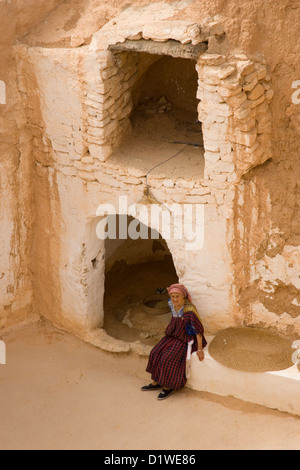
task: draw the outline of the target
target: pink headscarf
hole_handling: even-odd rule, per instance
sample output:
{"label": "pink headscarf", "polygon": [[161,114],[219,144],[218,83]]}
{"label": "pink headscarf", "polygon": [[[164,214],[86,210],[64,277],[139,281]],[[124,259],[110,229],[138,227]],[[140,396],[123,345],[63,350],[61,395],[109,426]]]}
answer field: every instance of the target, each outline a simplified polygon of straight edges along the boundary
{"label": "pink headscarf", "polygon": [[167,288],[167,289],[169,296],[170,294],[175,292],[180,294],[184,296],[186,298],[192,303],[192,299],[187,288],[182,284],[174,284]]}

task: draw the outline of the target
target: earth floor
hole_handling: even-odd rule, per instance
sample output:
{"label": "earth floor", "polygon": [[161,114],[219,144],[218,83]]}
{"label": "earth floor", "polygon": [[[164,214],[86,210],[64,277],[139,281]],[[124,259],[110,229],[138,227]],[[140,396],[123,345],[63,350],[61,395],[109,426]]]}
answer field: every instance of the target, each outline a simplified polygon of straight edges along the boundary
{"label": "earth floor", "polygon": [[0,366],[1,405],[0,418],[0,449],[84,449],[121,450],[198,450],[211,449],[220,450],[261,449],[280,450],[299,449],[300,418],[228,397],[224,398],[212,394],[183,389],[161,402],[156,399],[157,392],[141,392],[140,387],[149,382],[149,376],[145,371],[147,358],[126,354],[113,354],[105,352],[65,332],[57,330],[49,323],[41,320],[35,323],[17,328],[1,336],[6,345],[7,363]]}

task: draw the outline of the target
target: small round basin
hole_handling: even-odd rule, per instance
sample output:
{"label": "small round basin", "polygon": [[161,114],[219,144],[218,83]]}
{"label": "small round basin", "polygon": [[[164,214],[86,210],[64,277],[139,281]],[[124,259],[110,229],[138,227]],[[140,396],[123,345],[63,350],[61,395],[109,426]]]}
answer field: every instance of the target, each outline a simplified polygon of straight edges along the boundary
{"label": "small round basin", "polygon": [[170,309],[168,303],[168,298],[170,298],[160,294],[156,294],[154,295],[148,296],[143,299],[143,308],[146,313],[153,315],[160,315],[165,314],[170,312]]}
{"label": "small round basin", "polygon": [[283,370],[293,366],[292,357],[293,351],[291,342],[286,338],[266,330],[255,328],[245,327],[237,328],[231,327],[218,332],[210,343],[208,349],[210,355],[221,364],[227,367],[241,371],[256,372],[262,372]]}

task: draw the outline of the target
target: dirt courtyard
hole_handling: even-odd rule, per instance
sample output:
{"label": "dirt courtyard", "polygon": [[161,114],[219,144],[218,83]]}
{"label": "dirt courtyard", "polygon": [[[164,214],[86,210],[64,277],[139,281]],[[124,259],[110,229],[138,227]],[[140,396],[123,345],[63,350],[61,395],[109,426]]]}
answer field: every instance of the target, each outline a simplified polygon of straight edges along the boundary
{"label": "dirt courtyard", "polygon": [[20,327],[1,336],[6,345],[6,365],[0,365],[1,410],[0,421],[0,450],[63,449],[136,450],[238,450],[242,449],[299,450],[300,418],[240,401],[231,397],[225,398],[184,388],[162,403],[156,399],[157,392],[141,392],[139,388],[150,380],[145,370],[147,358],[132,355],[107,353],[88,344],[67,333],[57,330],[50,324],[41,320],[33,324]]}

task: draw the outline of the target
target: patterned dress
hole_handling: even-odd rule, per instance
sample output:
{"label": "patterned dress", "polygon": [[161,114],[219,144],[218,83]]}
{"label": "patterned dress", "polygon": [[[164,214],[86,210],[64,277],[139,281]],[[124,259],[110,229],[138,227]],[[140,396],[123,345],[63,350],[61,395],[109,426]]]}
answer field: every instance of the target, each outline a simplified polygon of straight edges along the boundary
{"label": "patterned dress", "polygon": [[151,351],[146,371],[150,373],[153,380],[163,387],[171,389],[179,389],[184,387],[187,381],[186,374],[186,361],[188,342],[194,340],[192,347],[192,352],[197,351],[198,347],[196,334],[202,335],[202,347],[204,348],[207,343],[203,334],[204,330],[203,326],[198,317],[194,312],[195,308],[191,303],[191,309],[185,307],[181,316],[173,316],[165,332],[165,336],[160,341]]}

